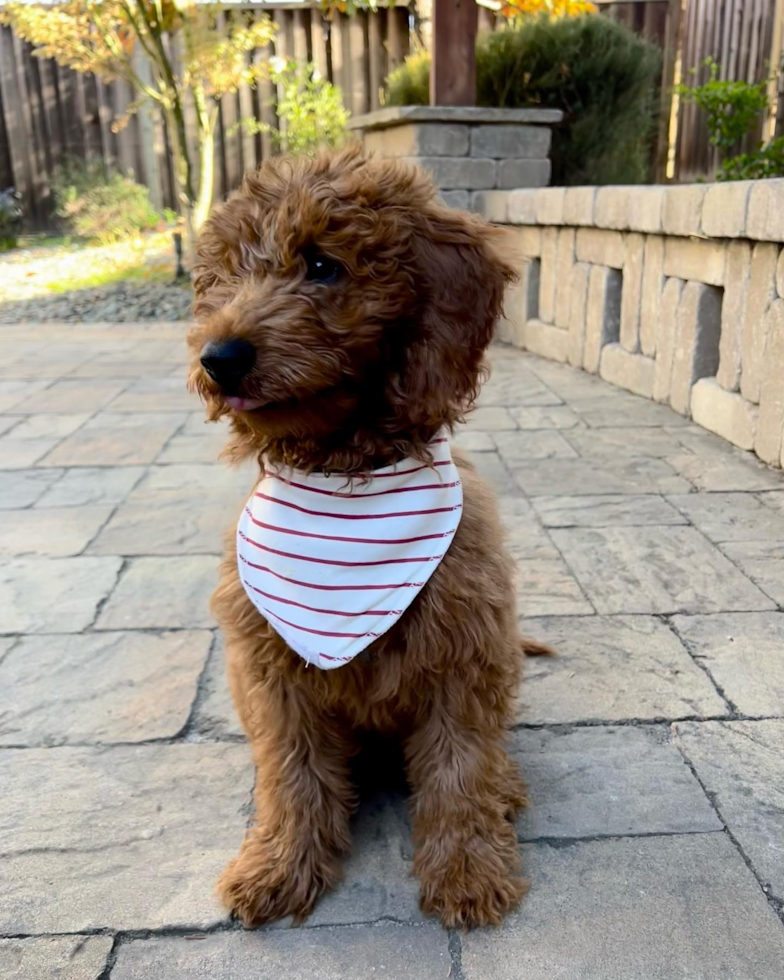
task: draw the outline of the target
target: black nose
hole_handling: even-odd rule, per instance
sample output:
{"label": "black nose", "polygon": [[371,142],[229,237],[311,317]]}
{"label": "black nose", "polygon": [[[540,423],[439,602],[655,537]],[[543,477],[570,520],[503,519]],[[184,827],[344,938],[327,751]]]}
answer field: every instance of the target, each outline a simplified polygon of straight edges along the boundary
{"label": "black nose", "polygon": [[200,359],[202,365],[211,378],[224,388],[230,389],[238,384],[241,379],[251,370],[255,362],[256,354],[255,348],[247,341],[240,339],[233,339],[228,341],[212,342],[207,343],[201,350]]}

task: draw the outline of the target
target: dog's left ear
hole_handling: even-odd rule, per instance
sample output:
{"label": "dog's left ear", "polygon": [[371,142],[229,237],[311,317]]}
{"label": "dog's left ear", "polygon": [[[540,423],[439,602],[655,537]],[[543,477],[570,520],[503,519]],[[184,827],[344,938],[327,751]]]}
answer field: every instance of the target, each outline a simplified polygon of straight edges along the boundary
{"label": "dog's left ear", "polygon": [[409,416],[416,414],[422,417],[411,420],[429,425],[455,422],[476,396],[480,382],[483,353],[491,342],[496,322],[502,311],[505,287],[517,278],[514,268],[501,257],[499,249],[504,233],[473,216],[435,203],[415,220],[412,243],[416,266],[414,273],[420,295],[420,316],[406,349],[402,386],[406,396]]}

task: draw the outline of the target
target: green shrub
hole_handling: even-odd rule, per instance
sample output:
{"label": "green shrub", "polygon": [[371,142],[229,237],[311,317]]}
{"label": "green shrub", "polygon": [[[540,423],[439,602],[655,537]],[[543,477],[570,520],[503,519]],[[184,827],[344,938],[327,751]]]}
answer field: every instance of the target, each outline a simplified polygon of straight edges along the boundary
{"label": "green shrub", "polygon": [[279,86],[280,96],[277,105],[277,117],[283,124],[280,130],[251,117],[243,118],[239,125],[250,134],[264,132],[269,134],[276,148],[293,155],[313,153],[319,146],[337,147],[345,140],[350,112],[344,106],[340,89],[322,77],[314,65],[281,58],[274,58],[270,61],[272,81]]}
{"label": "green shrub", "polygon": [[757,179],[784,176],[784,137],[776,138],[749,152],[739,153],[743,143],[768,108],[768,78],[754,84],[739,80],[723,80],[719,79],[720,65],[709,57],[702,64],[709,68],[709,78],[704,84],[697,86],[680,85],[675,89],[684,101],[698,106],[705,114],[710,143],[718,148],[721,164],[716,176],[717,180]]}
{"label": "green shrub", "polygon": [[387,90],[385,96],[385,103],[389,105],[421,105],[428,104],[429,98],[430,55],[424,51],[419,51],[408,56],[403,62],[387,76]]}
{"label": "green shrub", "polygon": [[0,251],[9,250],[16,247],[23,216],[21,204],[21,196],[12,187],[0,192]]}
{"label": "green shrub", "polygon": [[[514,26],[480,34],[477,44],[477,103],[484,106],[561,108],[565,122],[554,130],[552,154],[554,184],[640,183],[648,179],[656,117],[659,50],[607,16],[589,15],[550,21],[547,17],[527,18]],[[427,56],[415,55],[392,75],[388,103],[400,105],[405,97],[413,104],[427,103],[427,78],[422,62]]]}
{"label": "green shrub", "polygon": [[55,169],[51,184],[56,213],[70,231],[81,237],[97,240],[102,243],[117,241],[156,227],[161,218],[150,202],[148,189],[98,160],[83,160],[74,158],[66,161]]}

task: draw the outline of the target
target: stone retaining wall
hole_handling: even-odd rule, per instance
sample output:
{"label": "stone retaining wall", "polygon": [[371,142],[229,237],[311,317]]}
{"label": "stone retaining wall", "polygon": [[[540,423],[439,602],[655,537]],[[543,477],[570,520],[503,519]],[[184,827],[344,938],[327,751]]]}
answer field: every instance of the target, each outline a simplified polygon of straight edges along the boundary
{"label": "stone retaining wall", "polygon": [[522,280],[510,293],[500,338],[546,357],[578,366],[630,391],[665,404],[772,465],[781,465],[784,413],[784,179],[676,186],[546,188],[539,190],[490,191],[478,196],[475,205],[489,220],[508,226],[522,261]]}
{"label": "stone retaining wall", "polygon": [[563,118],[560,110],[462,107],[407,106],[385,108],[372,113],[352,118],[348,126],[361,135],[366,150],[386,158],[399,158],[423,168],[431,174],[446,204],[461,209],[476,209],[475,199],[482,191],[495,188],[545,187],[549,182],[551,166],[550,158],[551,128]]}

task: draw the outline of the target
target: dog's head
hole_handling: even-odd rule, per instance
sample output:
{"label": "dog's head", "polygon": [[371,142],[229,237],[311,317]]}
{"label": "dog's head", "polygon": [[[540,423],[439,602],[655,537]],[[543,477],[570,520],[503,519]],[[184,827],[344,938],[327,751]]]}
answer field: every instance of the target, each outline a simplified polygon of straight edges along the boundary
{"label": "dog's head", "polygon": [[[514,274],[493,248],[494,230],[482,222],[439,203],[431,181],[422,172],[395,161],[366,158],[358,147],[302,160],[275,159],[246,177],[240,190],[211,215],[200,238],[194,272],[196,327],[188,338],[193,357],[190,384],[205,400],[210,418],[232,415],[234,457],[275,449],[299,465],[323,465],[324,446],[332,463],[350,470],[392,454],[420,454],[435,431],[458,420],[475,397],[481,377],[482,354],[491,339],[506,284]],[[311,458],[320,446],[321,459]]]}

